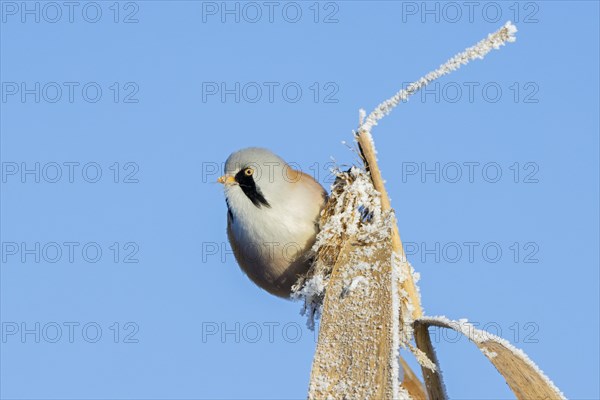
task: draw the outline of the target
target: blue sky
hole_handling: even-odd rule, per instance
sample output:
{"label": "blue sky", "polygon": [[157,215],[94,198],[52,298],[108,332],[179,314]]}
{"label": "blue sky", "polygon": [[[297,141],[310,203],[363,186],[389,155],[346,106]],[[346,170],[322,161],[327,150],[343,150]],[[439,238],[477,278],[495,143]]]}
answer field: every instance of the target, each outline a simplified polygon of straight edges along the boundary
{"label": "blue sky", "polygon": [[[599,399],[599,276],[598,3],[593,1],[492,2],[280,2],[268,3],[168,1],[46,3],[1,1],[1,139],[1,397],[37,399],[305,398],[316,339],[299,314],[300,304],[275,298],[253,286],[238,268],[225,240],[226,211],[221,187],[214,183],[228,154],[246,146],[265,146],[330,187],[330,159],[342,165],[357,163],[357,156],[340,142],[349,141],[361,107],[369,111],[381,101],[510,20],[518,26],[517,42],[461,69],[400,106],[373,130],[383,172],[410,260],[421,276],[420,286],[426,314],[462,318],[503,337],[525,351],[571,399]],[[473,345],[442,330],[432,333],[450,396],[457,399],[512,398],[508,386]]]}

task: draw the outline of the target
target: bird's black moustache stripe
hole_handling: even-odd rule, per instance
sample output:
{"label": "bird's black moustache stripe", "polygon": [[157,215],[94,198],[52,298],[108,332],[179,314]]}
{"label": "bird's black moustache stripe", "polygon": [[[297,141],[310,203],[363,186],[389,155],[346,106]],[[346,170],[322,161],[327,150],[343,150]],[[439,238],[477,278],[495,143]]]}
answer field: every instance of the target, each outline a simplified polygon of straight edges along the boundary
{"label": "bird's black moustache stripe", "polygon": [[226,197],[225,201],[227,206],[228,214],[228,216],[231,220],[232,223],[234,221],[234,217],[230,207],[229,202]]}
{"label": "bird's black moustache stripe", "polygon": [[245,175],[245,167],[236,174],[235,179],[244,193],[255,206],[259,208],[263,206],[269,208],[271,207],[269,203],[265,198],[260,190],[257,186],[252,175]]}

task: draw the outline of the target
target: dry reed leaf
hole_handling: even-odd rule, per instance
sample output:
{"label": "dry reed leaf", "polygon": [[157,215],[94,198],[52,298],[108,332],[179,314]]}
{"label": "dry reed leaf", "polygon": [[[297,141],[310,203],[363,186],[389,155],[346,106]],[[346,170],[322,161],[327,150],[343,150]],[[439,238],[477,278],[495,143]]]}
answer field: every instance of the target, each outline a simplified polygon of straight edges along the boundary
{"label": "dry reed leaf", "polygon": [[503,377],[518,399],[522,400],[541,399],[565,399],[564,395],[544,373],[528,357],[523,351],[514,347],[506,340],[482,330],[477,329],[464,320],[455,321],[442,317],[425,317],[415,321],[415,331],[419,325],[425,329],[431,326],[440,327],[454,330],[468,337],[492,363]]}

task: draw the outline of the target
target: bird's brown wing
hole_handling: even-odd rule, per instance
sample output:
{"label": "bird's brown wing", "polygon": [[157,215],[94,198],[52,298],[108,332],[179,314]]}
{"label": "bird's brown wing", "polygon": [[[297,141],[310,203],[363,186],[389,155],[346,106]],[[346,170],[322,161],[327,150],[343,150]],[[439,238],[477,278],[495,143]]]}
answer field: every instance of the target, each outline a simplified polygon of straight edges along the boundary
{"label": "bird's brown wing", "polygon": [[310,175],[301,171],[295,170],[290,167],[286,172],[288,178],[293,182],[297,182],[303,180],[310,181],[310,187],[313,187],[315,191],[319,190],[321,198],[321,204],[323,207],[328,198],[327,192],[320,183],[316,180]]}

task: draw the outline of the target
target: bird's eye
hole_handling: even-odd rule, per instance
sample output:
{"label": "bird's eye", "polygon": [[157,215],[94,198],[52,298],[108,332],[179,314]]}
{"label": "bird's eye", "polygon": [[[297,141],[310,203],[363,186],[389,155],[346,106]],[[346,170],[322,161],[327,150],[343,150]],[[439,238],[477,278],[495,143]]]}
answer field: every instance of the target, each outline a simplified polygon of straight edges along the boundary
{"label": "bird's eye", "polygon": [[254,172],[252,168],[247,168],[244,170],[244,174],[247,176],[249,176],[253,175],[253,171]]}

